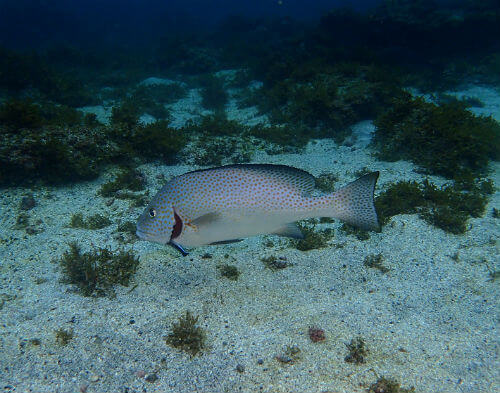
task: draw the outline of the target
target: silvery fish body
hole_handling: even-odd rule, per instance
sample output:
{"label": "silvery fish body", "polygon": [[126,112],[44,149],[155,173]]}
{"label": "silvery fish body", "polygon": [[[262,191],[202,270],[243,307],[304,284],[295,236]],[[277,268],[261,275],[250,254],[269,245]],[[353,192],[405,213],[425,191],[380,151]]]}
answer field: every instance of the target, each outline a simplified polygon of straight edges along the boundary
{"label": "silvery fish body", "polygon": [[234,240],[261,234],[275,234],[299,238],[303,235],[293,222],[315,217],[333,217],[364,229],[378,229],[377,217],[373,202],[373,192],[379,172],[374,172],[364,176],[333,193],[315,197],[311,195],[315,182],[312,175],[302,170],[282,165],[251,164],[225,166],[209,169],[189,172],[172,179],[159,191],[139,218],[137,226],[137,235],[142,239],[164,244],[171,244],[183,251],[183,247],[192,247]]}

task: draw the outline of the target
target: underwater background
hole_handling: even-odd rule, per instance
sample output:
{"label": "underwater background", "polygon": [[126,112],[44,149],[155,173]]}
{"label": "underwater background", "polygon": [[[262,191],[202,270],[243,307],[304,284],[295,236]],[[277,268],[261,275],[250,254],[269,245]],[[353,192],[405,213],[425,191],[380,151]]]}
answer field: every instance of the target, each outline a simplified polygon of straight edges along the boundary
{"label": "underwater background", "polygon": [[[500,218],[500,3],[496,0],[245,1],[216,0],[82,1],[0,0],[0,389],[5,392],[347,392],[500,392],[499,332]],[[327,217],[299,222],[303,240],[270,235],[250,237],[237,243],[196,247],[185,257],[172,247],[139,240],[136,234],[137,219],[159,189],[174,177],[196,169],[243,163],[282,164],[314,174],[317,193],[329,193],[370,172],[381,172],[374,194],[381,231],[364,231]]]}

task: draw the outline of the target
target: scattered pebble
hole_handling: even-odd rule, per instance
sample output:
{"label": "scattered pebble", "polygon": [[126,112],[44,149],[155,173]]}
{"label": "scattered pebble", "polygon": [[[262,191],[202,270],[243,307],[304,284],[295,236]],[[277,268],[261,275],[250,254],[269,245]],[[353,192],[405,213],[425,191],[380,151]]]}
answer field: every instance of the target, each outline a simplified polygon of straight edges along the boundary
{"label": "scattered pebble", "polygon": [[282,355],[277,355],[276,358],[280,363],[290,363],[294,360],[291,357],[285,354],[280,354]]}
{"label": "scattered pebble", "polygon": [[36,206],[36,201],[32,193],[28,195],[24,196],[21,200],[19,208],[21,209],[19,210],[30,210]]}
{"label": "scattered pebble", "polygon": [[158,380],[158,377],[156,373],[152,373],[148,375],[145,378],[146,381],[152,383]]}
{"label": "scattered pebble", "polygon": [[243,373],[245,371],[245,367],[241,364],[238,364],[236,367],[236,371],[240,372],[238,373]]}

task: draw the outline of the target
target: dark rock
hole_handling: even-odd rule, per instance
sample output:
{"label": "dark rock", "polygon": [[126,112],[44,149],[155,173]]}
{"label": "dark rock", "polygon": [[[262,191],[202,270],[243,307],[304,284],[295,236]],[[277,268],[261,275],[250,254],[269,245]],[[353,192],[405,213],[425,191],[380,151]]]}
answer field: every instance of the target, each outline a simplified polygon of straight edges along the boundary
{"label": "dark rock", "polygon": [[152,373],[152,374],[147,375],[145,378],[146,381],[152,383],[158,380],[158,377],[156,373]]}
{"label": "dark rock", "polygon": [[36,206],[36,201],[32,193],[22,197],[19,208],[22,210],[30,210]]}

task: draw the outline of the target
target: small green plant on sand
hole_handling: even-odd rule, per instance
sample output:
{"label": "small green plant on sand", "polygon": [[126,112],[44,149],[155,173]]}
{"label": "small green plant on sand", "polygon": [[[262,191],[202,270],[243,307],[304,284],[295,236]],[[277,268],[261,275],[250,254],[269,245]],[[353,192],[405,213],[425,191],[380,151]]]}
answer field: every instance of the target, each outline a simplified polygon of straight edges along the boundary
{"label": "small green plant on sand", "polygon": [[236,266],[227,264],[225,264],[220,266],[219,265],[218,269],[221,275],[222,276],[234,281],[238,280],[240,273],[237,268]]}
{"label": "small green plant on sand", "polygon": [[380,377],[374,384],[372,384],[368,390],[368,393],[414,393],[415,391],[414,387],[406,389],[401,387],[399,382],[393,379],[388,378],[384,377]]}
{"label": "small green plant on sand", "polygon": [[386,273],[390,271],[390,269],[386,267],[382,264],[383,260],[383,258],[382,254],[373,254],[366,256],[364,260],[364,266],[371,268],[374,268],[378,270],[382,273]]}
{"label": "small green plant on sand", "polygon": [[120,223],[117,228],[118,232],[122,232],[127,233],[133,235],[135,235],[136,231],[136,225],[134,222],[130,221],[127,221]]}
{"label": "small green plant on sand", "polygon": [[140,172],[135,169],[131,168],[123,168],[114,180],[109,182],[102,185],[98,193],[102,196],[106,197],[110,197],[117,196],[117,192],[124,189],[132,191],[139,191],[143,190],[145,186],[145,182],[144,177]]}
{"label": "small green plant on sand", "polygon": [[131,151],[136,155],[150,161],[159,159],[164,163],[173,163],[177,160],[178,154],[185,146],[188,140],[187,135],[183,129],[175,129],[169,126],[168,120],[159,120],[155,122],[147,125],[142,125],[135,127],[127,141],[125,140],[126,150]]}
{"label": "small green plant on sand", "polygon": [[73,338],[73,332],[70,328],[70,330],[66,330],[62,328],[57,329],[55,332],[56,343],[62,346],[66,346]]}
{"label": "small green plant on sand", "polygon": [[349,363],[360,364],[365,363],[365,357],[368,353],[368,349],[366,348],[365,343],[362,337],[357,337],[352,339],[349,344],[346,344],[347,348],[349,352],[347,356],[346,356],[344,360]]}
{"label": "small green plant on sand", "polygon": [[262,257],[261,260],[266,268],[271,269],[269,270],[275,271],[283,269],[291,265],[284,257],[277,258],[276,256],[272,255],[273,256],[266,257]]}
{"label": "small green plant on sand", "polygon": [[62,268],[64,276],[63,281],[77,286],[81,294],[85,296],[95,296],[114,295],[113,286],[117,284],[125,286],[129,285],[130,279],[137,269],[139,264],[138,258],[130,251],[120,251],[116,253],[112,253],[109,249],[101,248],[93,252],[82,253],[80,247],[75,243],[70,243],[70,249],[64,253],[62,257],[58,262]]}
{"label": "small green plant on sand", "polygon": [[338,180],[338,176],[332,173],[323,173],[316,177],[315,178],[315,188],[316,188],[324,192],[328,192],[329,193],[334,191],[335,189],[335,184]]}
{"label": "small green plant on sand", "polygon": [[126,100],[119,106],[114,106],[112,109],[111,124],[115,126],[122,126],[128,128],[134,127],[138,123],[140,115],[139,111],[136,105],[130,100]]}
{"label": "small green plant on sand", "polygon": [[187,310],[183,316],[179,317],[178,321],[173,324],[171,333],[165,336],[165,340],[168,345],[187,352],[192,356],[196,355],[205,348],[205,344],[206,336],[205,332],[201,327],[197,326],[198,316],[194,316]]}
{"label": "small green plant on sand", "polygon": [[309,250],[323,248],[328,246],[328,242],[333,236],[333,229],[327,229],[319,231],[315,231],[314,225],[306,224],[299,224],[299,228],[303,235],[302,239],[295,240],[291,240],[293,246],[301,251],[307,251]]}
{"label": "small green plant on sand", "polygon": [[351,225],[346,223],[343,223],[340,229],[346,234],[349,235],[355,236],[357,239],[362,241],[370,239],[370,233],[367,231]]}
{"label": "small green plant on sand", "polygon": [[72,215],[71,220],[69,226],[73,228],[80,228],[92,230],[101,229],[108,226],[112,224],[112,221],[108,218],[100,214],[96,214],[88,217],[85,220],[82,213],[76,213]]}

